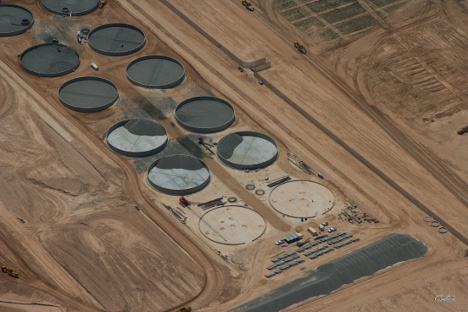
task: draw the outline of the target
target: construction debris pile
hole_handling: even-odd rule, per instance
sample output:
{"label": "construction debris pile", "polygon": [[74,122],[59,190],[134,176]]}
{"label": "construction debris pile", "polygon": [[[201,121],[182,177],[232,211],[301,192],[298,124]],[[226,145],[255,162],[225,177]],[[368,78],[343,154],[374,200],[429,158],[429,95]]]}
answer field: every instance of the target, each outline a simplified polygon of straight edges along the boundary
{"label": "construction debris pile", "polygon": [[313,171],[311,169],[307,164],[302,161],[295,159],[297,158],[296,155],[294,155],[288,154],[288,158],[290,162],[304,172],[311,175],[314,175]]}
{"label": "construction debris pile", "polygon": [[357,205],[354,205],[350,203],[346,203],[348,204],[345,204],[346,209],[343,209],[341,213],[337,216],[342,220],[346,220],[350,222],[352,224],[355,222],[359,224],[361,224],[364,220],[364,222],[368,222],[379,223],[379,221],[374,218],[371,218],[368,214],[357,209]]}

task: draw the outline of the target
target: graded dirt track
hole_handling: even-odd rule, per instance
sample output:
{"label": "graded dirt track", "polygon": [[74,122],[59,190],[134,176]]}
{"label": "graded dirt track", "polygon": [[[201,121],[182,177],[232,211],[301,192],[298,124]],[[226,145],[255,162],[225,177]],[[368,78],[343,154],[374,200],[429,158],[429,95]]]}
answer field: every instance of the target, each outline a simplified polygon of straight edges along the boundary
{"label": "graded dirt track", "polygon": [[[361,91],[366,102],[379,93],[364,90],[369,83],[361,73],[346,72],[356,64],[344,57],[342,64],[333,58],[348,51],[345,45],[327,57],[317,56],[317,62],[334,69],[335,79],[330,79],[236,1],[174,0],[170,3],[245,62],[251,62],[266,57],[273,67],[259,74],[298,105],[300,111],[287,103],[269,88],[259,85],[251,75],[238,72],[236,63],[160,1],[109,1],[106,8],[83,17],[65,18],[54,16],[44,10],[38,0],[23,3],[35,15],[36,25],[21,37],[2,38],[5,48],[0,55],[0,68],[2,75],[0,107],[1,134],[0,167],[2,224],[0,234],[1,261],[21,272],[20,280],[0,280],[0,308],[10,308],[16,303],[44,303],[63,311],[127,310],[133,311],[168,310],[188,302],[200,311],[226,311],[305,274],[298,270],[284,273],[280,278],[267,280],[263,277],[269,256],[279,252],[273,241],[303,224],[289,222],[244,187],[247,181],[264,179],[263,173],[247,175],[224,166],[216,159],[204,158],[214,178],[210,185],[196,197],[211,198],[219,186],[236,195],[264,217],[268,230],[259,240],[243,247],[224,247],[206,241],[194,230],[184,226],[162,207],[162,202],[177,206],[177,198],[155,193],[146,182],[146,175],[137,172],[134,160],[112,153],[103,142],[102,135],[109,126],[126,115],[125,106],[132,101],[166,127],[169,137],[187,143],[188,133],[176,124],[169,110],[160,116],[162,99],[169,97],[176,102],[195,95],[196,87],[233,103],[237,118],[232,130],[254,130],[270,134],[278,144],[280,157],[271,172],[284,172],[303,179],[303,174],[290,166],[285,155],[293,152],[326,177],[325,181],[342,199],[350,198],[381,222],[356,227],[340,222],[333,214],[326,217],[350,231],[359,232],[362,246],[393,232],[412,235],[430,248],[427,256],[406,262],[355,282],[324,297],[315,298],[289,310],[413,310],[423,307],[425,311],[441,309],[434,301],[435,294],[457,293],[457,304],[443,305],[444,310],[460,310],[468,304],[464,291],[468,277],[464,255],[466,246],[451,234],[441,235],[423,221],[424,214],[407,198],[306,116],[311,116],[417,200],[438,214],[459,232],[466,234],[466,188],[452,173],[454,167],[462,167],[467,162],[456,158],[442,164],[436,154],[431,162],[414,148],[415,143],[395,130],[402,124],[385,122],[387,112],[381,107],[365,112],[338,81]],[[98,25],[115,21],[132,24],[145,31],[147,45],[135,55],[118,58],[100,55],[75,43],[75,28]],[[66,80],[85,75],[98,75],[115,82],[121,93],[120,104],[99,113],[87,115],[69,111],[57,99],[57,88]],[[79,50],[82,64],[75,73],[59,78],[36,78],[21,70],[15,56],[29,46],[56,37]],[[187,80],[174,90],[152,92],[131,85],[125,77],[125,66],[136,57],[162,53],[182,61],[187,72]],[[271,7],[273,1],[259,1],[258,12],[273,23],[280,20]],[[403,128],[411,139],[433,150],[435,145],[406,124]],[[340,250],[307,267],[313,267],[350,251]],[[213,250],[219,250],[243,266],[224,262]],[[100,71],[96,73],[88,66],[92,61],[100,65]],[[288,27],[282,20],[282,34],[289,39]],[[448,0],[445,8],[452,13],[455,4]],[[29,307],[19,305],[15,309],[28,312]],[[460,174],[461,180],[467,175],[465,167]],[[466,146],[454,153],[462,156]],[[212,137],[217,141],[224,133]],[[446,143],[448,151],[455,145]],[[315,54],[320,46],[310,49]]]}

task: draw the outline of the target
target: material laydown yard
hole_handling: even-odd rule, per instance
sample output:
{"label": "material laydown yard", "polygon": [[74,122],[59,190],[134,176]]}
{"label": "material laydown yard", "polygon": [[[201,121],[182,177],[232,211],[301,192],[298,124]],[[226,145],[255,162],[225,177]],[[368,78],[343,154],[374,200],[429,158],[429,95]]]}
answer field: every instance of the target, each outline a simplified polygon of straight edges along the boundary
{"label": "material laydown yard", "polygon": [[[255,12],[248,12],[239,1],[191,0],[115,0],[88,15],[68,17],[51,14],[42,5],[42,1],[9,2],[23,6],[34,15],[34,25],[22,35],[0,38],[0,255],[0,263],[20,272],[20,279],[0,275],[0,311],[166,311],[189,305],[197,311],[235,311],[296,281],[305,282],[314,270],[329,273],[335,264],[393,233],[407,234],[427,248],[425,256],[411,259],[358,280],[348,280],[330,294],[318,296],[288,307],[286,311],[461,311],[468,305],[466,253],[468,232],[468,187],[467,136],[458,136],[455,130],[467,125],[467,70],[468,8],[460,1],[349,0],[254,0]],[[192,203],[202,203],[215,198],[235,199],[225,208],[180,207],[179,197],[160,193],[148,184],[147,167],[162,157],[176,154],[190,155],[203,159],[210,171],[209,185],[186,198]],[[297,229],[310,239],[307,228],[325,221],[360,240],[284,271],[281,275],[265,278],[270,261],[277,254],[294,251],[296,245],[283,248],[273,243]],[[268,134],[276,143],[279,157],[274,164],[247,172],[229,168],[197,141],[202,137],[216,153],[215,141],[240,130]],[[156,155],[140,158],[125,157],[113,152],[106,143],[106,131],[119,121],[138,118],[153,119],[167,130],[168,144]],[[201,135],[189,132],[179,125],[173,113],[178,103],[196,96],[216,96],[230,103],[235,111],[235,123],[221,132]],[[97,113],[80,113],[69,109],[58,100],[58,89],[68,80],[84,76],[99,76],[116,84],[120,98],[110,107]],[[145,46],[131,55],[112,56],[100,54],[76,40],[76,32],[85,27],[94,28],[107,23],[123,23],[135,26],[145,33]],[[68,75],[48,78],[30,75],[21,67],[18,55],[33,45],[56,40],[78,51],[81,65]],[[146,89],[127,80],[125,68],[132,60],[149,55],[167,55],[183,64],[186,79],[170,89]],[[338,216],[350,200],[379,223],[350,224]],[[272,191],[270,180],[284,176],[318,183],[309,189],[304,181],[297,189],[290,182]],[[423,219],[429,213],[451,230],[443,235]],[[254,74],[249,68],[263,58],[272,66]],[[325,180],[298,170],[299,160],[307,164],[315,174],[322,173]],[[296,39],[305,44],[309,53],[305,57],[291,46]],[[437,295],[455,295],[456,301],[450,303],[433,300]],[[126,49],[124,39],[111,49]],[[92,70],[90,63],[99,65],[99,71]]]}

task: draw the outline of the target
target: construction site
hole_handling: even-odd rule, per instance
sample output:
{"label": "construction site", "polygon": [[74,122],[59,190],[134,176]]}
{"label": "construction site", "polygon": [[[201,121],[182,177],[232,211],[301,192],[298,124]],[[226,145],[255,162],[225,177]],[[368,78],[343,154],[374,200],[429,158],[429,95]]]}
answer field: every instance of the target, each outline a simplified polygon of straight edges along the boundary
{"label": "construction site", "polygon": [[290,311],[467,311],[468,303],[468,158],[468,1],[438,0],[222,0],[4,0],[0,2],[0,211],[0,311],[20,312],[145,311],[261,312]]}

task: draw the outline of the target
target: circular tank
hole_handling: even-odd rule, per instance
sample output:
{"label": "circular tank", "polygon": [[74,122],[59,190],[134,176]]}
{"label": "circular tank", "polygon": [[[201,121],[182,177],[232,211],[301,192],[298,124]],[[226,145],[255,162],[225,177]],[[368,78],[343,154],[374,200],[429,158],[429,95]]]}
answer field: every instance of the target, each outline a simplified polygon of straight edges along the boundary
{"label": "circular tank", "polygon": [[161,192],[173,195],[185,195],[197,192],[207,186],[210,180],[210,174],[208,166],[201,160],[191,156],[183,155],[170,155],[157,160],[148,168],[148,182],[152,187]]}
{"label": "circular tank", "polygon": [[117,86],[111,81],[98,77],[86,76],[73,79],[66,82],[60,87],[58,93],[59,99],[63,105],[70,109],[80,112],[88,113],[101,111],[109,107],[115,103],[119,96]]}
{"label": "circular tank", "polygon": [[183,65],[177,60],[167,56],[161,55],[152,55],[139,58],[129,63],[126,70],[127,77],[133,84],[147,88],[154,88],[163,89],[175,87],[182,83],[185,77],[185,70]]}
{"label": "circular tank", "polygon": [[39,76],[48,77],[54,77],[64,75],[72,72],[80,65],[80,59],[78,53],[72,48],[61,44],[49,43],[44,43],[26,49],[20,56],[21,65],[28,73]]}
{"label": "circular tank", "polygon": [[110,127],[106,134],[106,140],[109,147],[115,152],[126,156],[135,157],[142,157],[156,154],[164,149],[168,140],[167,133],[164,127],[158,123],[152,120],[142,119],[132,119],[121,121]]}
{"label": "circular tank", "polygon": [[235,114],[234,109],[231,104],[226,101],[216,97],[204,96],[190,98],[180,103],[175,110],[175,115],[176,119],[181,126],[190,131],[198,133],[212,133],[221,131],[229,127],[235,121]]}
{"label": "circular tank", "polygon": [[270,137],[262,133],[249,131],[242,131],[227,135],[218,142],[217,149],[217,155],[222,163],[236,169],[254,169],[266,167],[274,162],[278,156],[277,143]]}
{"label": "circular tank", "polygon": [[99,26],[91,31],[88,36],[88,43],[93,50],[104,55],[119,56],[128,55],[134,53],[143,48],[145,44],[145,34],[138,28],[132,25],[120,23],[112,23]]}
{"label": "circular tank", "polygon": [[17,5],[11,4],[0,4],[0,36],[13,36],[21,34],[31,28],[34,23],[34,19],[32,13],[27,9]]}
{"label": "circular tank", "polygon": [[97,9],[99,4],[99,0],[42,0],[42,3],[45,9],[52,13],[62,15],[70,15],[70,13],[74,16],[85,15],[90,13]]}
{"label": "circular tank", "polygon": [[259,213],[252,209],[243,206],[235,205],[229,205],[211,209],[202,216],[198,224],[200,232],[208,239],[217,243],[231,245],[238,245],[252,242],[258,239],[266,231],[266,223],[264,219]]}
{"label": "circular tank", "polygon": [[269,194],[269,202],[273,208],[282,214],[290,217],[301,218],[305,217],[312,218],[322,216],[333,208],[335,203],[335,197],[332,191],[327,187],[319,183],[308,180],[294,180],[276,186]]}

